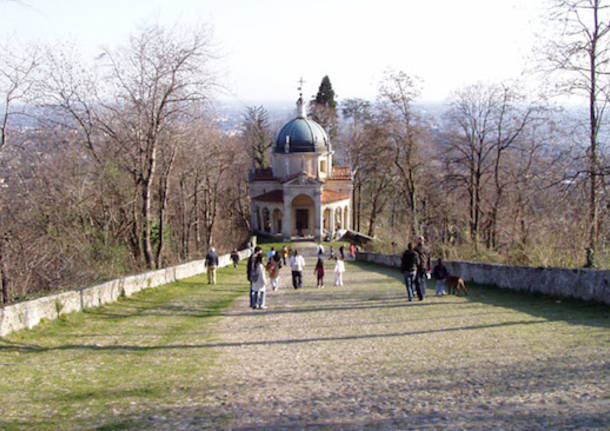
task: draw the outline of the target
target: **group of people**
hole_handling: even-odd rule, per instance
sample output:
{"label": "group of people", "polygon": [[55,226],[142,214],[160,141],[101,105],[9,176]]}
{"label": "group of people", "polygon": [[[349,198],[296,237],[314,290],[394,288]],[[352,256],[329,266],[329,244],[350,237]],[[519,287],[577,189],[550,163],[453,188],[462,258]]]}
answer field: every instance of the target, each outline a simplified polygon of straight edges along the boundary
{"label": "group of people", "polygon": [[[303,271],[306,265],[305,260],[298,250],[290,250],[285,246],[278,252],[272,246],[266,257],[266,264],[261,247],[256,246],[253,251],[247,262],[247,278],[250,283],[250,307],[254,309],[265,309],[266,289],[268,283],[274,292],[278,287],[280,269],[284,266],[289,265],[291,271],[292,285],[294,289],[299,289],[303,287]],[[314,269],[314,273],[317,277],[317,287],[324,287],[324,280],[325,270],[323,257],[323,250],[318,249],[318,260]],[[335,286],[343,286],[343,274],[345,271],[345,265],[343,256],[333,256],[335,263]]]}
{"label": "group of people", "polygon": [[402,256],[401,261],[401,271],[404,277],[408,299],[412,301],[416,293],[419,300],[422,301],[426,295],[426,280],[433,277],[436,281],[436,296],[441,296],[445,295],[445,281],[449,274],[440,257],[432,270],[431,265],[430,251],[424,246],[424,236],[418,236],[417,241],[415,246],[410,242]]}
{"label": "group of people", "polygon": [[[335,275],[334,284],[336,286],[343,286],[343,274],[345,271],[345,264],[343,255],[335,256],[332,252],[332,248],[330,258],[335,261],[334,274]],[[314,275],[316,275],[317,283],[318,288],[324,288],[324,280],[325,272],[324,259],[323,254],[318,253],[318,259],[316,265],[314,269]]]}
{"label": "group of people", "polygon": [[[292,285],[295,290],[303,287],[303,271],[305,267],[305,259],[295,250],[290,250],[285,246],[278,252],[273,246],[267,254],[265,265],[262,250],[258,245],[253,250],[247,264],[247,278],[250,283],[250,307],[254,309],[266,309],[265,301],[266,289],[268,282],[274,292],[278,287],[280,268],[289,264],[291,271]],[[410,241],[401,259],[401,271],[404,277],[408,299],[412,301],[416,295],[421,302],[426,297],[426,280],[433,277],[436,281],[436,296],[445,295],[445,281],[449,274],[440,257],[432,270],[429,250],[424,246],[424,236],[418,236],[415,246]],[[339,249],[339,255],[335,255],[331,246],[329,258],[335,261],[334,273],[335,277],[335,286],[343,286],[343,275],[345,271],[345,252],[342,244]],[[216,284],[216,269],[218,265],[218,256],[213,246],[205,259],[209,284]],[[317,250],[318,256],[317,262],[314,268],[318,288],[324,288],[324,277],[326,272],[324,262],[324,248],[320,243]],[[234,267],[238,267],[239,257],[238,251],[234,249],[231,254]],[[352,245],[349,253],[354,256],[356,248]]]}
{"label": "group of people", "polygon": [[[351,243],[349,247],[349,254],[352,259],[355,259],[355,254],[357,249],[355,244]],[[345,260],[345,248],[342,244],[339,248],[339,255],[342,260]],[[319,257],[324,255],[324,247],[322,244],[318,244],[317,252]],[[330,245],[329,258],[333,260],[336,256],[332,247]]]}

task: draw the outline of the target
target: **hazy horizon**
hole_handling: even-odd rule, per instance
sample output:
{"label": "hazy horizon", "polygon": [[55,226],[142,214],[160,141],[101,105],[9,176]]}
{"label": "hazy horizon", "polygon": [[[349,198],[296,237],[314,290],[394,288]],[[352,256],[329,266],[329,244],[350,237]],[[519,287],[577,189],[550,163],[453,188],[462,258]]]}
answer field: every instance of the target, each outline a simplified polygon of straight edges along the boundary
{"label": "hazy horizon", "polygon": [[432,3],[391,0],[311,0],[306,3],[289,0],[262,0],[258,2],[239,0],[147,0],[84,2],[78,0],[11,2],[0,0],[0,14],[6,18],[0,33],[4,39],[74,45],[89,59],[95,58],[103,47],[111,48],[128,42],[128,37],[147,23],[157,23],[166,27],[179,26],[181,30],[207,24],[211,28],[213,41],[220,57],[214,66],[226,91],[219,99],[233,99],[247,103],[262,100],[280,103],[297,98],[297,81],[303,76],[305,97],[315,94],[323,75],[329,75],[339,100],[350,98],[374,99],[379,81],[386,69],[401,70],[422,79],[422,101],[443,102],[455,90],[478,81],[495,82],[519,77],[529,63],[531,53],[543,24],[542,16],[547,0],[505,0],[501,2],[482,0],[442,0]]}

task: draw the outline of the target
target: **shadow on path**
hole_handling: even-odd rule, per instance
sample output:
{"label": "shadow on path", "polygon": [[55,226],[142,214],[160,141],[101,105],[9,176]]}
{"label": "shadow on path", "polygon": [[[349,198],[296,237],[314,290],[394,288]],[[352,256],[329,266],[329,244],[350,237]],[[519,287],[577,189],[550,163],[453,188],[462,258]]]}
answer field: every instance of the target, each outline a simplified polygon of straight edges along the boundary
{"label": "shadow on path", "polygon": [[439,329],[360,335],[328,337],[318,337],[298,339],[265,340],[257,341],[249,341],[233,343],[211,343],[190,345],[186,344],[147,346],[129,345],[65,345],[49,347],[11,343],[0,339],[0,351],[17,352],[44,352],[60,350],[83,350],[106,351],[147,351],[185,349],[220,348],[259,345],[294,344],[317,342],[328,342],[367,339],[388,338],[395,337],[412,336],[446,332],[465,331],[513,326],[547,323],[547,320],[520,320],[516,321],[479,325],[472,325]]}

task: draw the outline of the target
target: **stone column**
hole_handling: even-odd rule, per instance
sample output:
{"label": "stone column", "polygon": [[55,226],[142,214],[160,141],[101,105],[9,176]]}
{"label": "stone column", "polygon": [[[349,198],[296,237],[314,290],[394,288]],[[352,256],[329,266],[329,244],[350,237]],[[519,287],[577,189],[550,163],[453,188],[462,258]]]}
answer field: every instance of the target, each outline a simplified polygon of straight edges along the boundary
{"label": "stone column", "polygon": [[256,205],[252,203],[251,206],[251,225],[252,231],[255,231],[259,229],[259,227],[257,223],[257,213],[258,209]]}
{"label": "stone column", "polygon": [[335,236],[334,235],[336,230],[336,209],[335,207],[331,207],[330,210],[330,216],[331,220],[330,227],[330,232],[331,238]]}
{"label": "stone column", "polygon": [[345,227],[345,229],[351,229],[351,209],[350,211],[351,206],[349,203],[346,207],[345,212],[347,214],[344,221]]}
{"label": "stone column", "polygon": [[317,189],[314,193],[314,236],[315,241],[322,241],[322,236],[323,228],[322,230],[323,216],[321,206],[321,191]]}
{"label": "stone column", "polygon": [[291,202],[293,198],[291,193],[285,190],[284,191],[284,201],[282,219],[282,234],[284,241],[289,241],[291,236],[292,220],[292,213]]}

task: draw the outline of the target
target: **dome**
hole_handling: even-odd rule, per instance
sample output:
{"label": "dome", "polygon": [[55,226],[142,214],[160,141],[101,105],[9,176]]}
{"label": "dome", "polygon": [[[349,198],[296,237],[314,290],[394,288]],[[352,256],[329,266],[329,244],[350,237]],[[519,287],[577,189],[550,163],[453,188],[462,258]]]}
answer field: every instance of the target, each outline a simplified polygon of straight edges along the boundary
{"label": "dome", "polygon": [[329,138],[323,127],[313,120],[301,117],[297,117],[284,125],[276,135],[274,147],[274,152],[279,153],[319,152],[326,151],[329,143]]}

